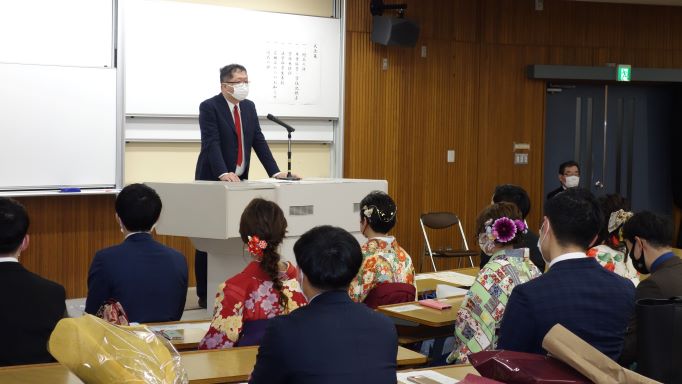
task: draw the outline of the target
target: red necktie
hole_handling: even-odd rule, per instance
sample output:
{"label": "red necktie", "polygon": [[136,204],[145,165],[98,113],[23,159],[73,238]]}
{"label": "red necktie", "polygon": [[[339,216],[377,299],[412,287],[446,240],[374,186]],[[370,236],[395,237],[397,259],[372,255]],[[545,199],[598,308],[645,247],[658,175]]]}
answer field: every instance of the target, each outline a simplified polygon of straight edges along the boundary
{"label": "red necktie", "polygon": [[237,166],[241,166],[243,161],[242,144],[242,134],[241,121],[238,107],[236,104],[234,107],[234,112],[233,116],[236,129],[238,145]]}

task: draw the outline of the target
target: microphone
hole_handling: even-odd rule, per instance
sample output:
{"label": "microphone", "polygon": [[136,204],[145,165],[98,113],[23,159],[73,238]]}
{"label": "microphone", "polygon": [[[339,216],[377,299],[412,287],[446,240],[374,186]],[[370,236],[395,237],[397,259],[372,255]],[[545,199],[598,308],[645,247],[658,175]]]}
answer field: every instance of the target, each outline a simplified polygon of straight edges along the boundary
{"label": "microphone", "polygon": [[271,114],[267,114],[267,119],[272,121],[282,126],[287,129],[288,132],[290,133],[295,131],[295,129],[286,123],[282,121],[278,118]]}

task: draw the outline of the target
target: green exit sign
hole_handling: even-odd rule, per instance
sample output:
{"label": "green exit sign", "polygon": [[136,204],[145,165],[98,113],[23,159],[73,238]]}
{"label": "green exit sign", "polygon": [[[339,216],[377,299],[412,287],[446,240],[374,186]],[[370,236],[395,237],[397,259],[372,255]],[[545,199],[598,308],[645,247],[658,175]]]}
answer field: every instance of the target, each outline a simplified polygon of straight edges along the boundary
{"label": "green exit sign", "polygon": [[620,81],[627,82],[631,81],[631,76],[632,72],[631,67],[630,65],[618,65],[617,70],[617,80]]}

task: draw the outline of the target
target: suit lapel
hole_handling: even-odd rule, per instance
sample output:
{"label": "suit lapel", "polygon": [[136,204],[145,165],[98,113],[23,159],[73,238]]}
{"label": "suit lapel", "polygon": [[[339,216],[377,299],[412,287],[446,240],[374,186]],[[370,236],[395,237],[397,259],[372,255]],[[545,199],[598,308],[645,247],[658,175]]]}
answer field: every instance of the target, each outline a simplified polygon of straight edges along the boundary
{"label": "suit lapel", "polygon": [[232,113],[229,109],[229,105],[222,94],[220,94],[215,97],[219,106],[219,110],[220,116],[224,119],[227,124],[229,130],[236,136],[236,128],[233,117]]}

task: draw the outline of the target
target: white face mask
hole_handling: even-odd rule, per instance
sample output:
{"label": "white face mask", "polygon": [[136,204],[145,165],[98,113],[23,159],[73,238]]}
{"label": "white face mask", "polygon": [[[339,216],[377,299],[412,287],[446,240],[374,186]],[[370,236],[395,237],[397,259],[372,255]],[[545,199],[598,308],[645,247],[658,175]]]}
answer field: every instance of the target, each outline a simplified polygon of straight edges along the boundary
{"label": "white face mask", "polygon": [[540,229],[539,238],[537,244],[538,249],[541,255],[543,260],[546,264],[550,264],[550,260],[547,260],[542,250],[541,246],[547,235],[547,232],[545,232],[545,236],[543,238],[543,234],[542,231],[545,226],[544,222]]}
{"label": "white face mask", "polygon": [[309,300],[309,299],[305,293],[304,289],[303,288],[303,283],[304,275],[300,267],[297,267],[297,274],[296,279],[299,285],[301,292],[306,299],[308,302]]}
{"label": "white face mask", "polygon": [[247,98],[249,91],[249,85],[245,83],[240,83],[232,86],[233,88],[233,93],[231,93],[231,96],[239,101],[242,101]]}
{"label": "white face mask", "polygon": [[579,176],[566,176],[565,179],[565,184],[566,188],[570,188],[577,187],[579,184]]}

